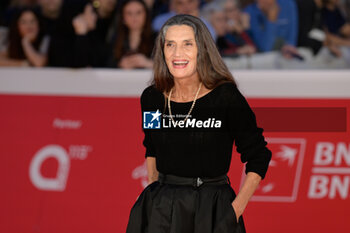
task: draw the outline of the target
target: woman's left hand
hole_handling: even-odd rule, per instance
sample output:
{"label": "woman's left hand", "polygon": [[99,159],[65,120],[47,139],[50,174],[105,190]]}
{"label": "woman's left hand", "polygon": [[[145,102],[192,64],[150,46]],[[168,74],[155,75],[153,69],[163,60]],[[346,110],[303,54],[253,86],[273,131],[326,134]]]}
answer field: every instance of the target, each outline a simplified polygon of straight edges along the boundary
{"label": "woman's left hand", "polygon": [[239,220],[239,218],[243,213],[243,209],[242,211],[238,204],[234,201],[233,200],[232,205],[233,209],[235,213],[237,220],[237,224]]}

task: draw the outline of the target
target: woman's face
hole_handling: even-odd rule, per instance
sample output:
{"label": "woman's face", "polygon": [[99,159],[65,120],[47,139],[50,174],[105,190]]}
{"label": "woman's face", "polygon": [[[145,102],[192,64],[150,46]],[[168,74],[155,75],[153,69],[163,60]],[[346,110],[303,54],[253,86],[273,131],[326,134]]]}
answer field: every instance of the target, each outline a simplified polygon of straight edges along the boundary
{"label": "woman's face", "polygon": [[166,32],[165,36],[164,51],[165,60],[168,68],[173,77],[178,79],[189,78],[198,78],[198,74],[196,69],[198,49],[197,46],[193,29],[189,26],[185,25],[175,25],[169,27]]}
{"label": "woman's face", "polygon": [[226,17],[227,19],[232,20],[239,20],[240,12],[240,11],[236,5],[237,4],[233,1],[227,1],[224,6]]}
{"label": "woman's face", "polygon": [[18,27],[19,33],[22,38],[25,37],[26,37],[31,40],[29,41],[34,41],[36,38],[38,34],[39,30],[39,24],[37,19],[34,13],[29,11],[24,11],[26,12],[23,12],[18,21]]}
{"label": "woman's face", "polygon": [[225,13],[223,12],[213,12],[211,16],[211,21],[210,21],[218,37],[219,36],[224,36],[226,33],[226,27],[227,29]]}
{"label": "woman's face", "polygon": [[146,13],[144,8],[142,4],[138,2],[129,2],[124,8],[123,13],[124,23],[129,29],[130,30],[138,30],[142,29],[145,23],[146,19]]}

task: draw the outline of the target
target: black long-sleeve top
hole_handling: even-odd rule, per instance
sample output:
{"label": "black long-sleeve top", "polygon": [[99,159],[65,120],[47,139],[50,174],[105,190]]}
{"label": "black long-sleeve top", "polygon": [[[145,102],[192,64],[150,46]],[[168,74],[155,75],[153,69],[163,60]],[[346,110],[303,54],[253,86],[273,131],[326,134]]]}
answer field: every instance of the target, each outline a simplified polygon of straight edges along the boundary
{"label": "black long-sleeve top", "polygon": [[[154,129],[144,128],[148,125],[143,121],[143,130],[145,134],[143,144],[146,149],[145,157],[156,157],[156,165],[159,172],[187,177],[213,177],[225,174],[229,171],[234,141],[238,151],[241,155],[241,161],[246,164],[246,173],[250,172],[254,172],[264,178],[271,158],[271,152],[266,146],[267,144],[262,133],[264,129],[257,127],[255,116],[246,100],[237,88],[235,84],[231,83],[223,83],[218,86],[202,97],[198,98],[188,120],[182,127],[174,126],[171,122],[167,105],[167,100],[161,92],[156,89],[153,85],[146,88],[141,95],[141,106],[143,119],[149,123],[148,112],[155,112],[158,110],[164,115],[160,116],[160,129]],[[193,101],[182,103],[171,101],[171,110],[175,121],[184,119],[191,107]]]}

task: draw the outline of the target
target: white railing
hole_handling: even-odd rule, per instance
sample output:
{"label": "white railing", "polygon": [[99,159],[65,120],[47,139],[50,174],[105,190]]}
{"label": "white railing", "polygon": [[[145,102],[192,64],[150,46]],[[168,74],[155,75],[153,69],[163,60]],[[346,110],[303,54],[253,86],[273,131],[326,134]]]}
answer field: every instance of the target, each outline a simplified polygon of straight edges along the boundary
{"label": "white railing", "polygon": [[[137,97],[148,84],[152,77],[152,71],[148,70],[134,70],[104,69],[61,69],[45,68],[41,69],[29,68],[0,68],[0,94],[18,94],[41,95],[85,96],[124,96]],[[350,98],[350,70],[256,70],[252,71],[244,70],[231,70],[240,89],[246,97],[297,98]]]}

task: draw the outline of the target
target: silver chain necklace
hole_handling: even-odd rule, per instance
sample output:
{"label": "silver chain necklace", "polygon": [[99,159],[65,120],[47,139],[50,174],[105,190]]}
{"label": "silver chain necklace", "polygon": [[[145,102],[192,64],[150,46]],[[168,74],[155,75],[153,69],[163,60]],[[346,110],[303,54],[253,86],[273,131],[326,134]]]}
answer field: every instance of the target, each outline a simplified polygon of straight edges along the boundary
{"label": "silver chain necklace", "polygon": [[[189,116],[192,111],[193,108],[195,104],[200,90],[202,85],[202,82],[201,82],[198,89],[193,102],[191,107],[188,113],[183,121],[185,123]],[[173,88],[172,88],[169,93],[168,101],[168,105],[170,117],[172,121],[173,125],[176,125],[172,115],[170,101]]]}

